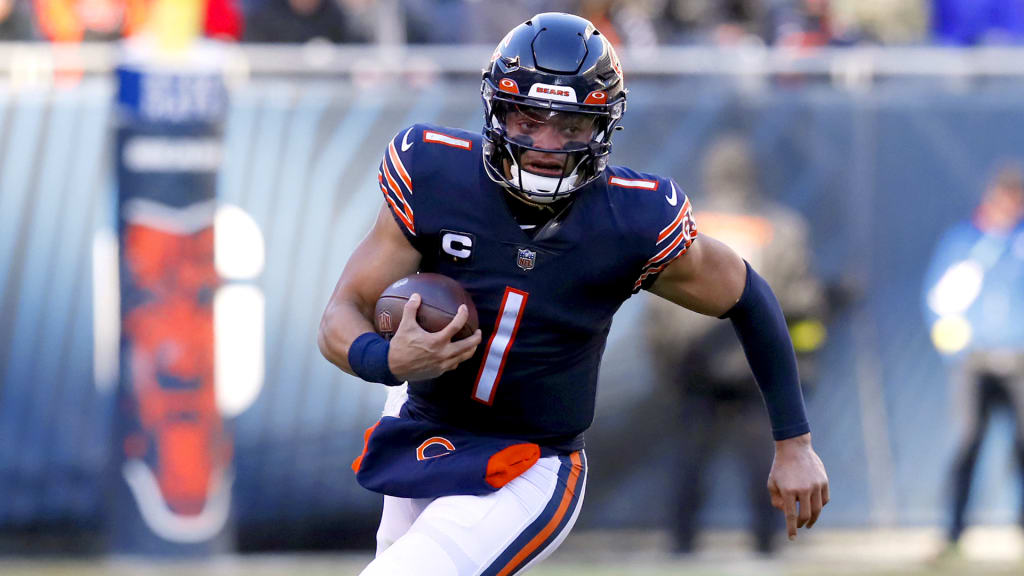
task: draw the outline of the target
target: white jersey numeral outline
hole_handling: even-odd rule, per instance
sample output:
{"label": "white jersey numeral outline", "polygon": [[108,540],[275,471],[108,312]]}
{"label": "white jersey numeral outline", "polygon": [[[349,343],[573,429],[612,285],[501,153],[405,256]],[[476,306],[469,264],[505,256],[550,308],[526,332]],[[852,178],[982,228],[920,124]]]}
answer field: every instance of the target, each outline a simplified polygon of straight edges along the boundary
{"label": "white jersey numeral outline", "polygon": [[529,293],[506,286],[495,327],[487,346],[484,359],[474,385],[472,395],[473,399],[489,406],[493,404],[494,396],[506,362],[509,351],[515,339],[523,314]]}

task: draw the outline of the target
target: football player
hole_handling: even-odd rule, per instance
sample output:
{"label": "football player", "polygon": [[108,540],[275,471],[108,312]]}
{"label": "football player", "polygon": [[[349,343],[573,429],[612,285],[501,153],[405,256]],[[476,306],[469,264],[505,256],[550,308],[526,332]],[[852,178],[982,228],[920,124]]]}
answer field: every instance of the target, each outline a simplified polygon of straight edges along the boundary
{"label": "football player", "polygon": [[[627,95],[620,63],[609,41],[587,20],[571,15],[545,12],[516,27],[499,43],[482,77],[483,135],[421,123],[400,131],[386,147],[378,178],[385,201],[372,229],[349,258],[322,319],[318,342],[325,357],[344,371],[391,387],[384,417],[367,434],[366,450],[353,465],[360,483],[385,494],[376,558],[362,574],[501,575],[521,573],[551,553],[569,533],[583,501],[587,474],[582,435],[592,422],[599,365],[614,312],[641,288],[699,313],[727,318],[734,326],[766,402],[776,444],[768,485],[773,504],[785,512],[789,536],[815,523],[829,498],[827,474],[812,447],[793,350],[779,304],[765,281],[727,246],[697,232],[688,198],[671,179],[608,164],[612,137],[625,112]],[[373,332],[375,299],[389,284],[416,271],[441,273],[459,281],[473,297],[482,328],[469,338],[452,340],[468,317],[463,307],[445,330],[429,334],[414,321],[421,297],[411,296],[390,342]]]}

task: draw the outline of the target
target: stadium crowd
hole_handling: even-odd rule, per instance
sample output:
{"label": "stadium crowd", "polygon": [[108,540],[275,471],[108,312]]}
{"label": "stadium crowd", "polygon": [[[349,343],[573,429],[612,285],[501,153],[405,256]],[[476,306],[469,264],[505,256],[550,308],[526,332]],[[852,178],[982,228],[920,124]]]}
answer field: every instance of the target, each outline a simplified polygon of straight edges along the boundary
{"label": "stadium crowd", "polygon": [[[590,19],[618,45],[642,47],[656,45],[722,45],[845,46],[862,44],[945,45],[1011,44],[1024,43],[1024,0],[507,0],[499,3],[482,0],[204,0],[198,0],[203,31],[207,36],[246,42],[412,43],[490,43],[525,17],[541,11],[569,11]],[[134,33],[160,0],[0,0],[0,41],[109,41]]]}

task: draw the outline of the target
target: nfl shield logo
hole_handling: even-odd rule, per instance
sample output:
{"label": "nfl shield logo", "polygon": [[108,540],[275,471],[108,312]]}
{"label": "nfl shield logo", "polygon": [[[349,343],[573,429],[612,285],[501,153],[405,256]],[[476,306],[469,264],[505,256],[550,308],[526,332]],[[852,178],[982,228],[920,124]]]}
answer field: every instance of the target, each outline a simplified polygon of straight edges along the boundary
{"label": "nfl shield logo", "polygon": [[382,311],[377,318],[378,322],[379,332],[386,334],[393,332],[392,323],[392,319],[391,314],[387,311]]}
{"label": "nfl shield logo", "polygon": [[530,270],[534,268],[536,257],[536,252],[523,248],[518,250],[518,254],[517,263],[520,268],[524,270]]}

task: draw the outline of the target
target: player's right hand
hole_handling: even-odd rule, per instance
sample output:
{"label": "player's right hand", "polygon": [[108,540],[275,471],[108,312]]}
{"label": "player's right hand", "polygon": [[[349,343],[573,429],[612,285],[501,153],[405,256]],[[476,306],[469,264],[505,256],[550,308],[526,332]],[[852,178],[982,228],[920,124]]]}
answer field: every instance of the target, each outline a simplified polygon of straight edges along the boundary
{"label": "player's right hand", "polygon": [[390,343],[388,358],[389,368],[396,378],[403,381],[415,381],[433,378],[453,369],[473,356],[482,339],[482,332],[478,329],[469,337],[453,342],[452,339],[467,322],[469,314],[465,305],[461,305],[450,323],[437,333],[431,333],[422,329],[416,320],[417,313],[421,300],[420,294],[413,294],[405,304],[402,315],[402,319]]}

